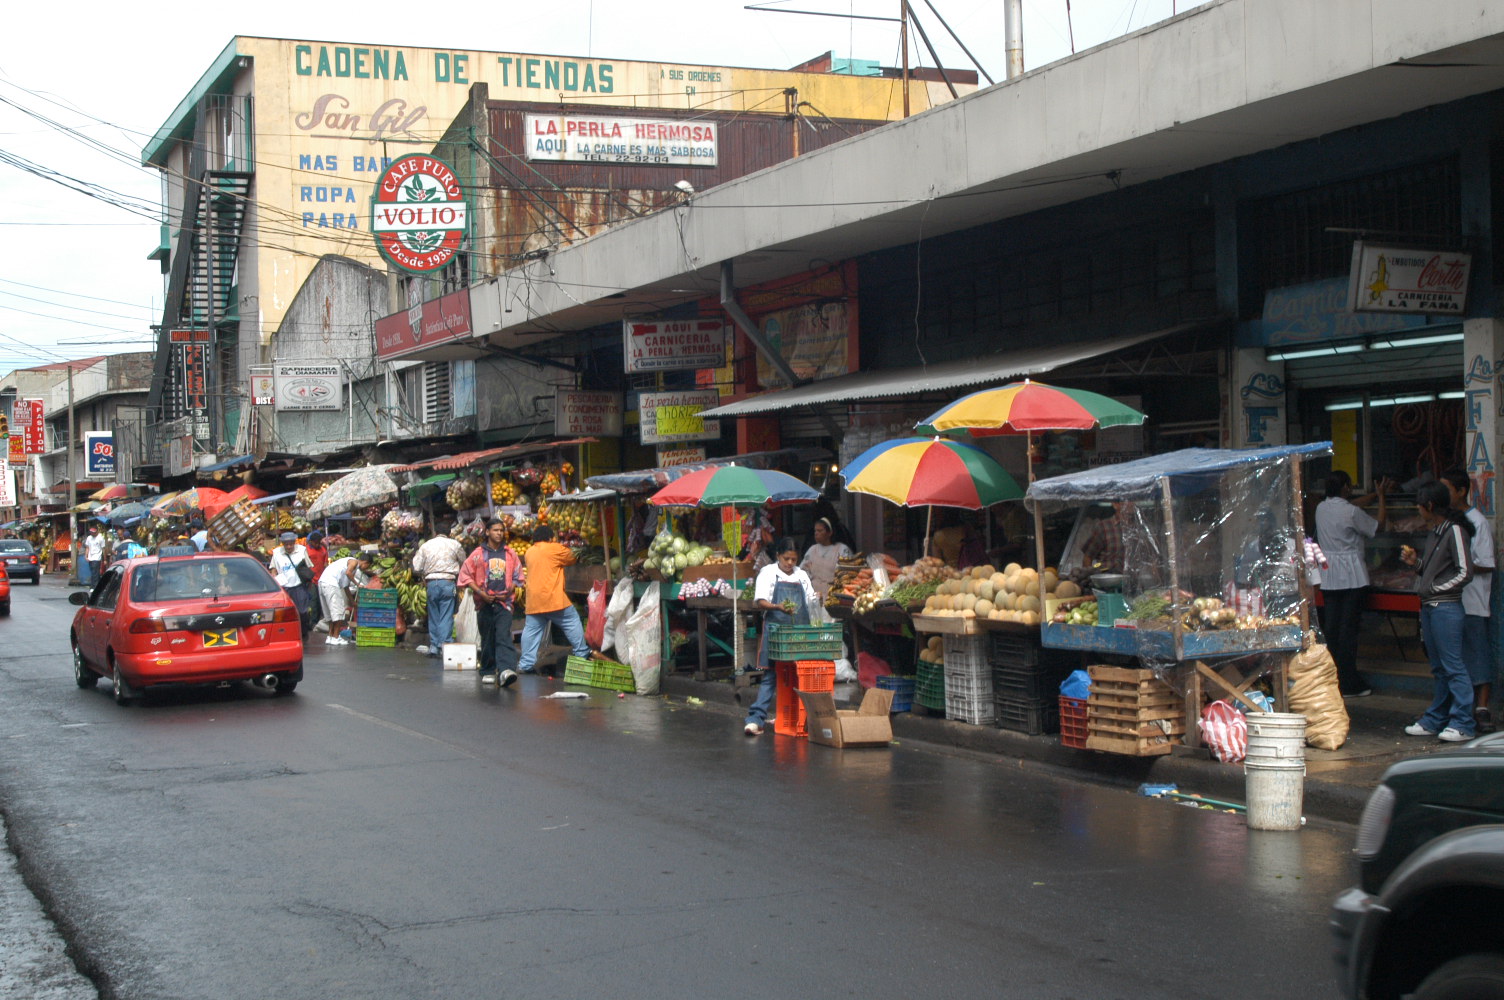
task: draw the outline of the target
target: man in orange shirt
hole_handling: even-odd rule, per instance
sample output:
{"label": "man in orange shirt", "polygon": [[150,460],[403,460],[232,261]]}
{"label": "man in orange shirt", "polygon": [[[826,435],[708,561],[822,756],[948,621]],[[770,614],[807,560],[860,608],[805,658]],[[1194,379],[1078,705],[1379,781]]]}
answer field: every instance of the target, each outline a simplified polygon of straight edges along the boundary
{"label": "man in orange shirt", "polygon": [[554,530],[546,525],[540,525],[532,535],[533,543],[524,556],[526,566],[525,621],[522,638],[522,655],[517,669],[522,673],[535,673],[537,657],[544,639],[555,623],[561,627],[574,655],[581,658],[589,658],[591,651],[585,640],[583,627],[577,612],[565,593],[564,584],[564,567],[575,563],[576,557],[569,548],[554,541]]}

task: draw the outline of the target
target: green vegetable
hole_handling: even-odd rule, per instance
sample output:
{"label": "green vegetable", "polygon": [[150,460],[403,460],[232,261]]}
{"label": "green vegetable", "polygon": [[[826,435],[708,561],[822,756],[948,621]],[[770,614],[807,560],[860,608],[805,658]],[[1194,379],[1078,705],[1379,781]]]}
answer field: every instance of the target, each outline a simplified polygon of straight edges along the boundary
{"label": "green vegetable", "polygon": [[1153,619],[1166,615],[1170,608],[1170,601],[1161,594],[1146,594],[1138,598],[1129,609],[1128,617],[1137,620]]}

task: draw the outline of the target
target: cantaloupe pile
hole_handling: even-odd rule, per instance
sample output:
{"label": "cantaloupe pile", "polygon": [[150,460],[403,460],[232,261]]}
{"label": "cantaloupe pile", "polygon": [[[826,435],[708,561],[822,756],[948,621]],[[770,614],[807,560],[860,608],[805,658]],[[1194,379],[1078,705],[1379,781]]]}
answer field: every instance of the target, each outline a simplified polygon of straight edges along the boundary
{"label": "cantaloupe pile", "polygon": [[1059,580],[1055,568],[1047,568],[1042,572],[1011,563],[999,573],[992,565],[976,567],[966,572],[961,579],[943,582],[935,594],[927,600],[923,614],[941,617],[985,618],[1031,625],[1040,624],[1047,598],[1071,598],[1080,596],[1080,587],[1069,580]]}

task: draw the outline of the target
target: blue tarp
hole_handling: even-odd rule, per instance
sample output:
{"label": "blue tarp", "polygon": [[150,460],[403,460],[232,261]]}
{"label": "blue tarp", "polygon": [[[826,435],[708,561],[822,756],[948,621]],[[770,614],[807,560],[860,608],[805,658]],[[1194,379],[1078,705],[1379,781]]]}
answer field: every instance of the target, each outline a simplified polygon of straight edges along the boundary
{"label": "blue tarp", "polygon": [[251,501],[255,505],[263,505],[270,504],[289,497],[295,496],[296,491],[283,492],[285,493],[274,494]]}
{"label": "blue tarp", "polygon": [[1152,501],[1161,499],[1162,481],[1170,478],[1172,495],[1185,497],[1213,486],[1223,474],[1236,469],[1276,464],[1296,454],[1308,458],[1332,453],[1331,441],[1252,449],[1186,449],[1118,464],[1107,465],[1038,481],[1027,487],[1025,502],[1031,509],[1038,503],[1049,505],[1079,505],[1101,500]]}
{"label": "blue tarp", "polygon": [[255,460],[254,454],[240,455],[212,465],[200,467],[198,472],[210,472],[227,470],[235,466],[254,464]]}

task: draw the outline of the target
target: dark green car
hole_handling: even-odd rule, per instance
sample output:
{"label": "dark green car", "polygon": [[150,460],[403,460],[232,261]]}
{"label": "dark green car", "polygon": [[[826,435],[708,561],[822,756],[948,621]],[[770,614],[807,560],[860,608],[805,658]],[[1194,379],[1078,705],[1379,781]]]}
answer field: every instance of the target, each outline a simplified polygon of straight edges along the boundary
{"label": "dark green car", "polygon": [[1355,1000],[1497,1000],[1504,997],[1504,733],[1496,733],[1459,746],[1397,763],[1388,770],[1366,804],[1356,840],[1361,884],[1342,893],[1333,904],[1331,927],[1335,938],[1338,978],[1344,995]]}

